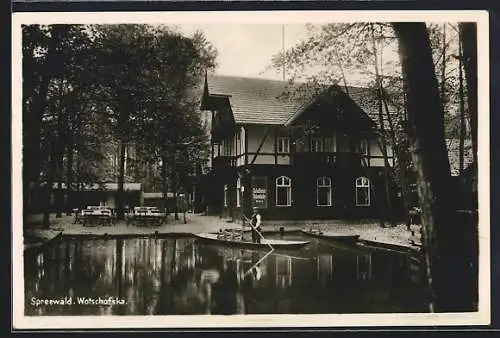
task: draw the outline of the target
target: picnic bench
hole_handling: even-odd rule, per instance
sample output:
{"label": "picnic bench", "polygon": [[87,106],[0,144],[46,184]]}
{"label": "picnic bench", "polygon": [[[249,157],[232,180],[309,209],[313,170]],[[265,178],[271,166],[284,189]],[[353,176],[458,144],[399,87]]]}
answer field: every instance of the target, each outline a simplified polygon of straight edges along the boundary
{"label": "picnic bench", "polygon": [[159,226],[166,222],[166,217],[165,213],[161,212],[158,207],[134,207],[131,213],[127,217],[127,225],[132,224],[141,227]]}
{"label": "picnic bench", "polygon": [[84,226],[94,226],[99,225],[106,226],[110,226],[113,224],[114,218],[112,211],[109,207],[101,206],[86,206],[88,207],[80,211],[77,210],[75,213],[75,218],[74,223],[80,223]]}

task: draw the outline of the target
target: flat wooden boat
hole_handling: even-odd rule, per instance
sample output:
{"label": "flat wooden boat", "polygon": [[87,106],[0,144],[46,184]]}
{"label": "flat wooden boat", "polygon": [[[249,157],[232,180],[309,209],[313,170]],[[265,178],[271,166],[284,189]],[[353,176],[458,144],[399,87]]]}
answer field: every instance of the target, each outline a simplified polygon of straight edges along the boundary
{"label": "flat wooden boat", "polygon": [[358,240],[360,236],[356,234],[346,234],[338,233],[330,231],[308,230],[304,230],[300,231],[305,235],[327,240],[332,240],[347,243],[356,243]]}
{"label": "flat wooden boat", "polygon": [[250,241],[242,240],[235,240],[219,238],[218,234],[208,233],[199,233],[194,235],[199,239],[204,240],[216,243],[222,245],[238,246],[242,247],[255,248],[260,248],[264,247],[268,248],[270,245],[274,248],[285,248],[287,249],[300,248],[308,244],[310,241],[293,241],[289,240],[269,239],[261,239],[260,243],[254,243]]}

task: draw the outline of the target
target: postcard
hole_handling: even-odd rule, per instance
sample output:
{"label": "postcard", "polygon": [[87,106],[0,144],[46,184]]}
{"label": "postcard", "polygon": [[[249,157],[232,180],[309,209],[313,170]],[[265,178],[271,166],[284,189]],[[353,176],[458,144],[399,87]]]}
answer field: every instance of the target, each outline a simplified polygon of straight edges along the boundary
{"label": "postcard", "polygon": [[441,326],[486,325],[490,323],[489,154],[489,46],[488,13],[481,11],[322,11],[88,12],[12,13],[12,75],[13,271],[13,325],[15,329],[88,329],[175,328],[182,329]]}

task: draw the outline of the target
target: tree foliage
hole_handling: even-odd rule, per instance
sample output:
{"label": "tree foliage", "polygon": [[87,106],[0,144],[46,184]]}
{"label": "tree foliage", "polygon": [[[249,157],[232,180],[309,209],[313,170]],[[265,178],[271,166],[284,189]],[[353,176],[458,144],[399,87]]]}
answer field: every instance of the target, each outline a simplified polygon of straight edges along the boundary
{"label": "tree foliage", "polygon": [[[64,182],[70,190],[77,190],[87,183],[98,183],[118,179],[120,196],[122,194],[127,160],[134,165],[136,177],[140,176],[141,166],[157,167],[163,158],[173,157],[173,145],[186,144],[189,156],[179,163],[188,168],[207,149],[205,135],[198,113],[195,96],[205,70],[215,67],[216,52],[200,32],[188,37],[166,26],[136,25],[52,25],[48,26],[31,25],[23,27],[23,88],[24,158],[25,196],[32,186],[53,186],[56,182],[60,188]],[[109,165],[110,152],[116,151],[116,144],[120,145],[120,171]],[[137,158],[125,158],[126,148],[129,144],[133,146]],[[174,172],[186,170],[172,167],[172,161],[168,161],[166,170]],[[124,203],[122,197],[117,203]],[[48,217],[48,204],[45,208]]]}
{"label": "tree foliage", "polygon": [[[361,103],[374,120],[378,122],[379,127],[384,126],[385,131],[379,134],[379,146],[388,145],[394,150],[396,162],[391,174],[398,185],[408,205],[415,202],[410,193],[415,177],[409,148],[406,107],[406,92],[401,71],[401,65],[398,55],[398,42],[392,24],[355,22],[357,23],[336,23],[308,26],[308,37],[291,48],[275,56],[272,65],[277,69],[285,68],[290,82],[294,84],[287,95],[303,96],[317,93],[319,88],[331,85],[338,85],[357,102]],[[446,138],[450,140],[448,147],[450,152],[456,152],[455,140],[471,137],[468,125],[463,127],[460,103],[462,99],[460,89],[459,44],[457,24],[438,24],[430,23],[425,26],[428,31],[432,53],[434,69],[438,82],[445,118]],[[469,143],[461,141],[461,162],[470,149]],[[359,86],[363,87],[363,97],[353,94]],[[382,101],[383,118],[380,120],[379,107]]]}
{"label": "tree foliage", "polygon": [[[340,85],[348,95],[355,85],[365,87],[365,97],[353,99],[362,103],[364,98],[375,103],[364,107],[381,112],[381,101],[386,114],[387,132],[379,134],[379,144],[386,142],[392,146],[397,162],[392,176],[398,177],[402,194],[410,186],[416,185],[418,204],[422,209],[423,237],[425,257],[425,269],[431,295],[430,300],[431,310],[444,311],[461,308],[471,308],[471,287],[451,287],[451,267],[457,267],[465,275],[470,273],[471,256],[457,257],[460,247],[469,248],[474,247],[474,236],[466,236],[465,227],[473,225],[460,223],[462,228],[453,230],[449,227],[456,222],[453,217],[459,197],[451,195],[450,166],[447,152],[454,151],[445,142],[445,138],[460,139],[460,157],[464,156],[464,137],[470,138],[475,148],[477,122],[475,75],[463,81],[463,73],[475,74],[476,56],[474,24],[467,24],[397,23],[390,24],[356,23],[336,23],[310,27],[308,38],[273,59],[273,65],[277,68],[286,68],[290,82],[304,81],[298,88],[316,88],[327,85]],[[468,101],[464,105],[464,81]],[[469,126],[464,123],[464,115],[467,111]],[[460,50],[461,45],[468,48],[468,53]],[[379,121],[379,128],[385,124]]]}

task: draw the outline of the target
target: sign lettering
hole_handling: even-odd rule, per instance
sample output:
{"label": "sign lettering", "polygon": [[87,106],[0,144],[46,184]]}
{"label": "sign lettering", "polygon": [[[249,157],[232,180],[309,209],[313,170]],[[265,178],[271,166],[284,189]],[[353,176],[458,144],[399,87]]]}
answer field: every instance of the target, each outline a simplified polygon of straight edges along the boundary
{"label": "sign lettering", "polygon": [[267,208],[267,178],[265,177],[253,177],[252,180],[252,207]]}

